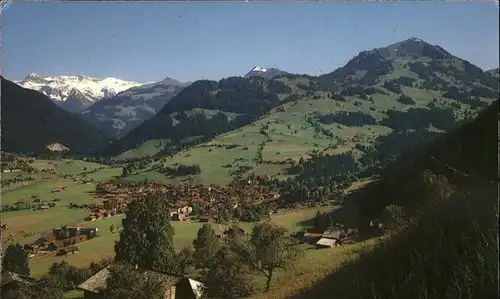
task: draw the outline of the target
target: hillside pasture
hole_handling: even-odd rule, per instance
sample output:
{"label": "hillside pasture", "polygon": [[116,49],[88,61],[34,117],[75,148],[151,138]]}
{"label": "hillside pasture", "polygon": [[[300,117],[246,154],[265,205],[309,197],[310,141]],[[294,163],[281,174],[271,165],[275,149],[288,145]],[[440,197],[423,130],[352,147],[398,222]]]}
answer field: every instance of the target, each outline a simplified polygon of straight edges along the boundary
{"label": "hillside pasture", "polygon": [[156,154],[163,149],[165,145],[171,141],[168,139],[152,139],[154,140],[149,140],[143,143],[136,148],[126,151],[115,157],[117,160],[121,160],[125,159],[136,158],[147,156],[152,156]]}

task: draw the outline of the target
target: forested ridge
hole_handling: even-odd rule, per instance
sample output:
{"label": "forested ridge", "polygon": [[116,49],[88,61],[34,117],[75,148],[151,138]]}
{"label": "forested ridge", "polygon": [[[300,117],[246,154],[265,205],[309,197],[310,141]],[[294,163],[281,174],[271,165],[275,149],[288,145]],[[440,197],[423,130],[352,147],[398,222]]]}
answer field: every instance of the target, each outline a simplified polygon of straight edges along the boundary
{"label": "forested ridge", "polygon": [[[287,94],[291,91],[290,87],[279,81],[275,80],[267,81],[263,78],[257,77],[246,78],[238,77],[231,77],[218,81],[201,80],[193,83],[182,91],[163,107],[154,118],[146,121],[139,127],[131,131],[128,135],[117,141],[105,150],[105,154],[116,154],[137,146],[146,140],[158,138],[170,138],[177,147],[183,139],[195,136],[210,138],[225,132],[247,125],[281,103],[278,94]],[[202,113],[187,114],[191,109],[204,109],[216,111],[214,116]],[[228,113],[238,114],[233,118],[229,117]]]}

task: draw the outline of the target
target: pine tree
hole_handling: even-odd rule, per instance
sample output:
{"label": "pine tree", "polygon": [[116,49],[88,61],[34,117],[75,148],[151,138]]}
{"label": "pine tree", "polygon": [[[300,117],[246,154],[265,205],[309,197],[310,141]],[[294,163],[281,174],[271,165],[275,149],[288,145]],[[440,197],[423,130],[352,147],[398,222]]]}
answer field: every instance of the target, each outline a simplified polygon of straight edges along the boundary
{"label": "pine tree", "polygon": [[2,273],[6,271],[15,272],[13,273],[21,274],[30,275],[30,270],[28,262],[28,254],[22,247],[19,243],[9,245],[5,251],[5,254],[2,261]]}
{"label": "pine tree", "polygon": [[173,242],[174,229],[170,223],[169,208],[165,200],[160,196],[153,194],[143,199],[135,200],[129,204],[126,216],[122,221],[122,230],[120,234],[120,239],[115,244],[116,261],[139,267],[143,269],[163,271],[175,271],[175,254]]}
{"label": "pine tree", "polygon": [[313,221],[313,227],[315,231],[321,231],[323,228],[323,214],[318,210],[315,217]]}
{"label": "pine tree", "polygon": [[204,272],[213,265],[215,256],[220,248],[221,245],[219,240],[211,226],[205,223],[198,231],[197,238],[193,241],[194,251],[194,255],[195,267],[202,270]]}

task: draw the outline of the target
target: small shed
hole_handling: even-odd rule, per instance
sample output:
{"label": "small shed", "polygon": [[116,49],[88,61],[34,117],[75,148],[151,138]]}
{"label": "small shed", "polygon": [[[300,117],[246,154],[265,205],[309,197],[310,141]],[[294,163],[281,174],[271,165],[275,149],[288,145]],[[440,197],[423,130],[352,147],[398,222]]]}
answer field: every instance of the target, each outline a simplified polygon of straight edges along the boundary
{"label": "small shed", "polygon": [[343,232],[339,230],[334,230],[336,231],[325,231],[321,236],[322,238],[333,239],[339,240],[343,238],[345,236]]}
{"label": "small shed", "polygon": [[64,145],[60,143],[54,142],[55,143],[48,144],[47,143],[46,148],[49,154],[49,158],[55,160],[61,159],[64,153],[70,150],[69,148]]}
{"label": "small shed", "polygon": [[337,246],[337,241],[336,239],[332,239],[322,238],[316,242],[316,249],[325,248],[330,248],[335,246],[336,244]]}
{"label": "small shed", "polygon": [[63,241],[61,240],[55,240],[51,242],[50,242],[47,247],[47,250],[51,251],[55,251],[66,246],[63,245],[65,245]]}
{"label": "small shed", "polygon": [[36,253],[38,251],[38,247],[36,245],[30,244],[32,245],[28,244],[25,244],[23,247],[24,250],[29,253]]}
{"label": "small shed", "polygon": [[59,249],[56,254],[56,255],[60,256],[61,255],[67,255],[69,253],[75,254],[74,253],[79,251],[78,247],[73,245],[70,246],[64,247]]}

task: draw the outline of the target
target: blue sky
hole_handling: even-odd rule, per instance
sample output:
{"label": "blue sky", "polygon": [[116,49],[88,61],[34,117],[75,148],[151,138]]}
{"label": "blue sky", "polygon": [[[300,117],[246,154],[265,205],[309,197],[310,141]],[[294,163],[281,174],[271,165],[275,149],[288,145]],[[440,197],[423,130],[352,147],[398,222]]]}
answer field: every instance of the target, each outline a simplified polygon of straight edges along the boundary
{"label": "blue sky", "polygon": [[183,81],[202,79],[215,79],[244,74],[254,66],[277,67],[291,72],[315,75],[332,71],[341,66],[361,51],[388,45],[413,36],[421,38],[432,44],[438,44],[452,53],[486,69],[499,67],[498,6],[493,3],[417,3],[380,3],[308,2],[240,3],[220,2],[203,3],[183,2],[167,3],[95,2],[77,3],[61,2],[31,3],[14,3],[2,13],[3,45],[2,73],[7,79],[20,80],[31,72],[47,75],[83,75],[99,77],[112,77],[142,82],[160,80],[168,76]]}

